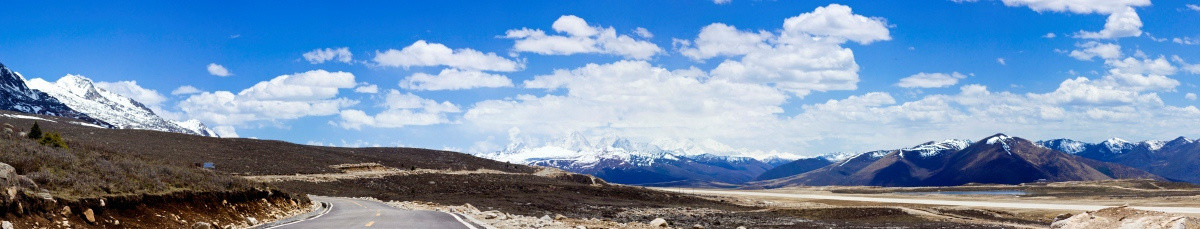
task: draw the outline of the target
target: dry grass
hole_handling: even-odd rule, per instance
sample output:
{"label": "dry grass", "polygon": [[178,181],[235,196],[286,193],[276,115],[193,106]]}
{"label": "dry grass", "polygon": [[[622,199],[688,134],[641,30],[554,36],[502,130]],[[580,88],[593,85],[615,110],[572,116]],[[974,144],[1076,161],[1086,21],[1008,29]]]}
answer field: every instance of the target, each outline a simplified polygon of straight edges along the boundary
{"label": "dry grass", "polygon": [[243,179],[188,166],[179,166],[126,155],[105,153],[87,149],[68,149],[41,145],[34,140],[17,137],[2,137],[0,141],[0,149],[5,149],[0,155],[0,161],[12,165],[18,172],[31,178],[42,188],[49,190],[54,196],[69,199],[102,196],[163,193],[175,191],[214,191],[241,190],[254,187],[252,183]]}

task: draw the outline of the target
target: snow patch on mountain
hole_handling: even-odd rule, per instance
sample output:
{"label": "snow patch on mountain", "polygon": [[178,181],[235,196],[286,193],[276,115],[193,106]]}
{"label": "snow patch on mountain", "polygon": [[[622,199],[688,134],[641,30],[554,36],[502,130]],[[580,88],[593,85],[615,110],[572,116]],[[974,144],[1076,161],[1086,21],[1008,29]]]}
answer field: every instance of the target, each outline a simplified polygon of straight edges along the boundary
{"label": "snow patch on mountain", "polygon": [[990,137],[984,141],[987,143],[992,145],[999,144],[1000,144],[1007,154],[1012,155],[1011,148],[1008,144],[1008,141],[1012,140],[1012,138],[1006,135],[1002,134],[998,134],[998,135]]}

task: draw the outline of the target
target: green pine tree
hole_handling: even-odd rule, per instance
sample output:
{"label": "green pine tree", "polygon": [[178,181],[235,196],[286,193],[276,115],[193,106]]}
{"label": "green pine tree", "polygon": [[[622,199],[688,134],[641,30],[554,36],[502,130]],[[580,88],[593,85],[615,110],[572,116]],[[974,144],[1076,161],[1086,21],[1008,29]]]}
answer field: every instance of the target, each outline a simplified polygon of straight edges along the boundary
{"label": "green pine tree", "polygon": [[43,134],[42,131],[37,122],[35,122],[27,136],[28,138],[35,139],[41,139]]}

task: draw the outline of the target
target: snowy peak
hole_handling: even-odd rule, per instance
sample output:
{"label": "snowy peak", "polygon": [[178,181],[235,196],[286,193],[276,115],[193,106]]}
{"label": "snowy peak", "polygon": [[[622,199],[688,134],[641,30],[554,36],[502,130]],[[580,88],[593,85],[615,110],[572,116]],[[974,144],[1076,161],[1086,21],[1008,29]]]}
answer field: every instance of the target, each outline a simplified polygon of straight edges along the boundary
{"label": "snowy peak", "polygon": [[37,90],[31,89],[25,80],[25,77],[1,64],[0,65],[0,110],[6,110],[27,113],[64,117],[78,119],[93,124],[104,127],[112,126],[105,122],[95,119],[89,115],[73,109],[57,99],[43,92]]}
{"label": "snowy peak", "polygon": [[1065,152],[1071,154],[1077,154],[1084,151],[1089,144],[1084,142],[1068,139],[1052,139],[1054,140],[1038,141],[1037,144],[1048,148],[1054,149]]}
{"label": "snowy peak", "polygon": [[1122,153],[1126,150],[1133,149],[1134,145],[1122,139],[1114,137],[1106,140],[1101,143],[1103,145],[1112,153]]}
{"label": "snowy peak", "polygon": [[161,117],[145,105],[127,97],[97,87],[91,79],[77,75],[66,75],[53,83],[37,78],[27,81],[29,87],[45,93],[74,110],[78,111],[122,129],[136,129],[151,130],[217,137],[217,135],[198,121],[178,122]]}
{"label": "snowy peak", "polygon": [[923,158],[933,157],[945,152],[956,151],[961,150],[969,146],[972,142],[971,140],[955,139],[947,139],[947,140],[927,142],[907,149],[901,149],[905,152],[917,152]]}

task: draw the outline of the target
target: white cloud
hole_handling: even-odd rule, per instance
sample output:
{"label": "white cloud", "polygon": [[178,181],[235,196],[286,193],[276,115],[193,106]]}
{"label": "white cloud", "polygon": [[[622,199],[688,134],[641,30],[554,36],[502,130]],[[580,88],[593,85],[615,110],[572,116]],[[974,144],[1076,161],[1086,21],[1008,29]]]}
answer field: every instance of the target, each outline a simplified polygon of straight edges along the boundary
{"label": "white cloud", "polygon": [[949,0],[956,3],[965,3],[972,2],[976,2],[979,0]]}
{"label": "white cloud", "polygon": [[365,126],[384,128],[398,128],[406,126],[427,125],[450,123],[446,113],[457,113],[462,112],[457,106],[446,101],[439,103],[433,100],[425,99],[410,93],[401,93],[396,90],[390,90],[381,106],[387,109],[373,116],[359,110],[342,110],[339,115],[341,120],[335,125],[348,129],[360,129]]}
{"label": "white cloud", "polygon": [[1196,99],[1197,101],[1197,95],[1194,93],[1186,93],[1185,96],[1186,99],[1195,101]]}
{"label": "white cloud", "polygon": [[654,34],[649,31],[648,29],[641,27],[636,27],[633,32],[639,36],[640,37],[648,39],[654,37]]}
{"label": "white cloud", "polygon": [[608,64],[591,64],[572,70],[555,70],[553,74],[538,76],[524,83],[525,87],[551,90],[566,89],[565,95],[547,95],[543,96],[521,95],[511,99],[480,101],[464,114],[464,119],[480,129],[505,132],[515,127],[531,135],[557,135],[578,131],[612,132],[622,136],[645,138],[668,136],[683,138],[745,139],[769,136],[764,130],[777,123],[774,115],[784,112],[779,106],[788,98],[784,93],[763,85],[740,83],[705,76],[704,72],[697,69],[667,70],[643,61],[620,61]]}
{"label": "white cloud", "polygon": [[1083,60],[1088,61],[1098,57],[1105,60],[1118,58],[1122,56],[1121,48],[1119,45],[1111,43],[1101,43],[1093,41],[1090,41],[1085,43],[1077,44],[1075,45],[1081,49],[1071,51],[1068,55],[1079,60]]}
{"label": "white cloud", "polygon": [[949,74],[943,73],[926,73],[922,72],[905,78],[902,78],[896,85],[900,87],[909,88],[939,88],[951,86],[957,84],[959,79],[963,79],[967,76],[957,72],[954,72]]}
{"label": "white cloud", "polygon": [[997,58],[996,61],[998,63],[1001,65],[1007,65],[1006,60],[1005,58]]}
{"label": "white cloud", "polygon": [[209,74],[216,76],[224,77],[231,76],[232,74],[229,70],[222,66],[215,63],[209,63],[211,64],[207,65],[207,70]]}
{"label": "white cloud", "polygon": [[752,32],[742,32],[735,27],[720,23],[713,23],[701,29],[699,34],[694,42],[682,41],[688,44],[679,50],[682,55],[689,57],[695,60],[702,60],[719,56],[737,56],[771,49],[772,47],[766,42],[775,37],[772,33],[766,31]]}
{"label": "white cloud", "polygon": [[885,21],[880,18],[870,18],[853,13],[850,7],[837,4],[816,8],[813,12],[805,13],[786,19],[783,26],[785,35],[795,36],[799,39],[804,39],[808,36],[814,36],[841,39],[847,39],[862,44],[867,44],[877,41],[884,41],[891,40],[890,34]]}
{"label": "white cloud", "polygon": [[1191,10],[1195,11],[1200,12],[1200,6],[1193,4],[1186,4],[1186,7]]}
{"label": "white cloud", "polygon": [[[587,53],[596,53],[618,55],[633,59],[647,59],[664,51],[655,44],[644,40],[638,40],[627,35],[618,35],[613,27],[594,27],[590,25],[582,18],[572,15],[563,15],[552,24],[552,29],[565,35],[547,35],[544,30],[524,28],[508,30],[502,38],[515,39],[514,52],[530,52],[545,55],[569,55]],[[650,32],[645,30],[645,34],[636,32],[644,37]]]}
{"label": "white cloud", "polygon": [[713,2],[714,3],[719,5],[726,4],[730,3],[732,0],[712,0]]}
{"label": "white cloud", "polygon": [[[1197,40],[1190,37],[1177,37],[1170,40],[1172,41],[1172,42],[1183,45],[1193,45],[1200,44],[1200,40]],[[1164,40],[1167,38],[1163,38]]]}
{"label": "white cloud", "polygon": [[331,48],[317,49],[311,51],[303,54],[304,59],[308,61],[313,64],[318,64],[333,60],[344,63],[351,63],[353,59],[353,54],[349,51],[348,47],[343,47],[335,49]]}
{"label": "white cloud", "polygon": [[260,82],[235,94],[228,91],[204,92],[192,95],[177,105],[188,118],[197,119],[217,127],[226,126],[232,130],[233,126],[243,125],[249,122],[286,120],[310,116],[324,116],[336,114],[343,108],[357,104],[357,101],[344,98],[337,98],[339,89],[351,88],[356,85],[353,74],[342,72],[328,72],[321,69],[306,72],[279,76],[267,81]]}
{"label": "white cloud", "polygon": [[1133,7],[1127,7],[1122,10],[1110,14],[1106,22],[1103,30],[1097,32],[1081,31],[1078,33],[1078,37],[1092,39],[1109,39],[1125,37],[1136,37],[1142,34],[1141,28],[1143,24]]}
{"label": "white cloud", "polygon": [[437,76],[424,73],[416,73],[406,78],[400,82],[400,87],[412,90],[456,90],[478,88],[512,87],[513,85],[510,79],[503,75],[491,74],[478,71],[451,69],[443,69]]}
{"label": "white cloud", "polygon": [[1026,6],[1038,12],[1052,11],[1055,12],[1070,12],[1078,14],[1085,14],[1094,13],[1109,14],[1124,10],[1123,8],[1132,7],[1150,6],[1150,0],[1001,0],[1004,4],[1011,7],[1022,6]]}
{"label": "white cloud", "polygon": [[238,93],[238,95],[257,100],[274,100],[297,101],[311,100],[331,98],[338,94],[339,89],[346,88],[353,88],[356,84],[353,74],[346,72],[330,72],[323,70],[313,70],[308,72],[279,76],[268,81],[262,81]]}
{"label": "white cloud", "polygon": [[1185,71],[1192,74],[1200,74],[1200,64],[1191,64],[1187,62],[1177,55],[1173,55],[1171,58],[1172,60],[1181,66],[1180,68]]}
{"label": "white cloud", "polygon": [[754,32],[741,31],[734,27],[720,23],[715,23],[703,28],[694,42],[680,40],[675,42],[683,55],[698,60],[721,56],[734,57],[741,56],[740,60],[725,60],[709,73],[714,77],[739,82],[767,84],[801,97],[805,96],[813,91],[852,90],[857,88],[859,66],[855,61],[853,51],[840,46],[849,40],[864,44],[891,39],[884,20],[853,14],[848,6],[832,4],[785,20],[783,28],[779,34],[764,31]]}
{"label": "white cloud", "polygon": [[1150,0],[1000,0],[1007,6],[1014,7],[1025,6],[1037,12],[1068,12],[1078,14],[1104,14],[1108,16],[1104,29],[1096,32],[1084,31],[1078,32],[1076,36],[1081,38],[1096,39],[1112,39],[1124,37],[1132,37],[1141,36],[1142,23],[1134,8],[1152,5]]}
{"label": "white cloud", "polygon": [[202,90],[190,85],[185,85],[179,87],[171,92],[172,95],[181,95],[194,94],[202,92]]}
{"label": "white cloud", "polygon": [[229,126],[215,126],[217,127],[212,127],[213,131],[219,136],[223,138],[238,138],[239,136],[236,132],[236,128]]}
{"label": "white cloud", "polygon": [[360,84],[360,85],[354,89],[355,92],[360,93],[366,93],[371,94],[378,93],[378,86],[373,84],[361,83]]}
{"label": "white cloud", "polygon": [[376,55],[373,60],[377,65],[392,67],[435,66],[446,66],[463,69],[510,72],[519,70],[523,68],[523,64],[501,57],[493,53],[485,53],[468,48],[454,50],[442,44],[436,43],[429,43],[423,40],[418,40],[411,45],[400,50],[390,49],[383,52],[376,51]]}
{"label": "white cloud", "polygon": [[146,89],[138,85],[136,81],[119,81],[117,82],[99,82],[95,84],[98,87],[125,97],[131,98],[132,99],[147,106],[154,107],[158,106],[167,100],[165,96],[157,92],[156,90]]}
{"label": "white cloud", "polygon": [[1046,34],[1042,37],[1045,38],[1056,38],[1057,36],[1057,34],[1051,32]]}

